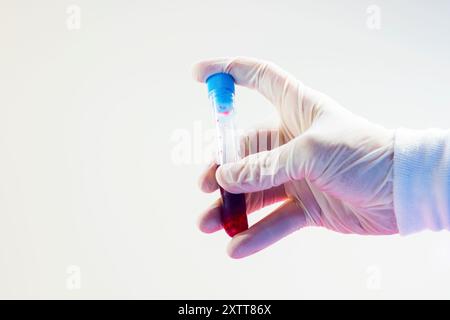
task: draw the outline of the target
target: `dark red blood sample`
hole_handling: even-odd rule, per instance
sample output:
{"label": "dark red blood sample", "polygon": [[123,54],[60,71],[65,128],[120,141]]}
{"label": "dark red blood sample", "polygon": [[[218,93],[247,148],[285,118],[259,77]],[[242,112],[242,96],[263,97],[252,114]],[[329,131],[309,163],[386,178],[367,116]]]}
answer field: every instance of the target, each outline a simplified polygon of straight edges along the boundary
{"label": "dark red blood sample", "polygon": [[224,190],[220,188],[222,199],[221,216],[221,220],[224,228],[228,235],[232,237],[236,234],[248,229],[248,224],[246,210],[245,194],[234,194]]}

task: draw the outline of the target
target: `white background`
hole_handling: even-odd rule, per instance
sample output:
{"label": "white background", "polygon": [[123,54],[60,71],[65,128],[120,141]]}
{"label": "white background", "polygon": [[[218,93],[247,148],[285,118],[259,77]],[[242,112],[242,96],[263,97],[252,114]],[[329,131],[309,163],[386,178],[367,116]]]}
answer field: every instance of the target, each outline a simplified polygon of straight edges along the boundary
{"label": "white background", "polygon": [[[265,251],[243,260],[232,260],[224,253],[228,237],[222,232],[212,235],[201,234],[196,227],[197,216],[217,195],[204,195],[197,189],[197,177],[205,163],[201,156],[209,143],[194,138],[196,128],[204,132],[212,129],[212,118],[204,86],[191,80],[190,65],[199,59],[217,56],[247,55],[274,61],[310,86],[327,93],[352,111],[390,128],[402,126],[413,128],[449,127],[450,103],[450,3],[446,1],[272,1],[265,0],[229,1],[86,1],[34,1],[0,0],[0,298],[450,298],[450,233],[424,233],[407,237],[369,237],[342,235],[319,229],[303,229]],[[238,88],[237,97],[241,125],[247,127],[276,116],[270,105],[254,92]],[[184,164],[176,161],[174,150],[180,143],[176,138],[181,132],[192,138],[191,155]],[[375,4],[381,11],[381,30],[367,28],[367,7]],[[81,30],[71,30],[67,25],[69,4],[81,8]],[[80,269],[80,288],[67,286],[72,276],[66,271],[73,265]],[[255,214],[251,221],[260,218],[262,214]]]}

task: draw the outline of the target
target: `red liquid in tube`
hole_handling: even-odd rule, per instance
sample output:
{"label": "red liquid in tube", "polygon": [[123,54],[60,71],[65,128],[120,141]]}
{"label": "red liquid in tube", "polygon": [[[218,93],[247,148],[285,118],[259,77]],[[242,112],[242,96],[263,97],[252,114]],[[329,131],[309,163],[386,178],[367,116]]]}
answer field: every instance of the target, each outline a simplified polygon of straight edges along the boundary
{"label": "red liquid in tube", "polygon": [[[225,73],[217,73],[208,77],[206,81],[208,89],[208,95],[214,110],[216,123],[218,143],[218,158],[220,164],[228,163],[240,160],[239,139],[235,124],[234,94],[235,90],[234,78],[230,75]],[[222,203],[220,215],[222,224],[227,234],[232,237],[237,234],[248,229],[246,210],[245,194],[232,194],[220,188],[222,199]]]}
{"label": "red liquid in tube", "polygon": [[221,197],[222,195],[221,218],[222,224],[227,234],[231,237],[239,233],[248,229],[248,224],[246,210],[245,194],[234,194],[227,191],[220,187]]}

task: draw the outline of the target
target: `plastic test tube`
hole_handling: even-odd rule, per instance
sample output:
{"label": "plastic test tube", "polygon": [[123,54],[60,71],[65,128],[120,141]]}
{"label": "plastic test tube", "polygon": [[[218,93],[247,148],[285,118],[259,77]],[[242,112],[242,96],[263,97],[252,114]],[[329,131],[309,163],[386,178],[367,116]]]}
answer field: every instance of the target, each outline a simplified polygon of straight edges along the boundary
{"label": "plastic test tube", "polygon": [[[206,81],[208,89],[208,94],[214,110],[217,130],[218,157],[219,165],[240,160],[240,148],[239,137],[236,131],[235,120],[234,95],[235,89],[233,76],[225,73],[218,73],[210,76]],[[248,229],[248,224],[246,212],[245,194],[234,194],[220,188],[222,199],[221,216],[222,224],[228,235],[232,237],[236,234]]]}

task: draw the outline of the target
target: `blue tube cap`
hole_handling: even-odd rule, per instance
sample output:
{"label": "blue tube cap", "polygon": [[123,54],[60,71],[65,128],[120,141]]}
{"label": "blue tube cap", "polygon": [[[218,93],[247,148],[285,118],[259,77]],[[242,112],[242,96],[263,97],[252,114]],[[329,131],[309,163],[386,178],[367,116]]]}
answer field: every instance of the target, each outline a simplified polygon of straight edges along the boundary
{"label": "blue tube cap", "polygon": [[217,73],[208,77],[206,81],[207,86],[209,95],[214,94],[214,98],[219,112],[226,112],[230,110],[233,106],[233,97],[235,90],[235,83],[234,79],[230,74],[224,73]]}

